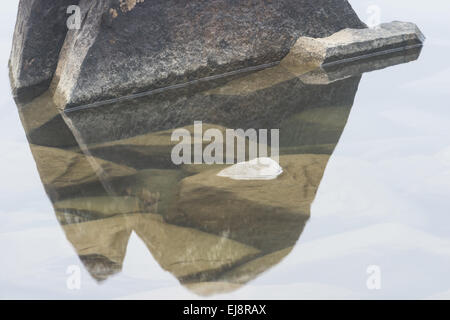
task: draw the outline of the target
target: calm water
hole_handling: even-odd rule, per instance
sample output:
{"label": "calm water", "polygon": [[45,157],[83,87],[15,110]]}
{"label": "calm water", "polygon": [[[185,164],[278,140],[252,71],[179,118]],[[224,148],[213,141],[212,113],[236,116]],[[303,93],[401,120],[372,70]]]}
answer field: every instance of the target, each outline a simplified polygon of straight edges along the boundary
{"label": "calm water", "polygon": [[[434,1],[433,6],[416,1],[352,1],[355,8],[363,19],[370,4],[379,4],[382,21],[401,20],[416,22],[428,39],[417,61],[417,51],[326,72],[304,72],[300,74],[278,67],[237,79],[190,89],[188,98],[184,92],[170,92],[155,97],[104,106],[108,116],[102,117],[97,109],[70,113],[67,119],[72,125],[69,131],[44,95],[19,113],[10,95],[6,68],[17,3],[12,1],[1,13],[4,26],[0,31],[2,71],[1,83],[3,116],[0,121],[1,141],[4,152],[1,158],[0,206],[0,298],[199,298],[308,298],[450,298],[450,216],[450,116],[446,75],[450,70],[447,14],[450,8],[448,1]],[[215,175],[224,167],[187,166],[175,167],[170,160],[170,129],[191,126],[194,120],[201,120],[220,130],[226,127],[280,128],[280,163],[285,173],[273,181],[235,181]],[[371,291],[367,285],[371,265],[381,272],[381,289]],[[66,285],[75,269],[81,271],[81,289],[72,290]],[[172,117],[161,119],[154,116],[154,110],[163,110]],[[388,65],[386,69],[358,74]],[[247,106],[242,113],[234,105]],[[201,112],[206,104],[211,112]],[[185,114],[180,106],[188,107]]]}

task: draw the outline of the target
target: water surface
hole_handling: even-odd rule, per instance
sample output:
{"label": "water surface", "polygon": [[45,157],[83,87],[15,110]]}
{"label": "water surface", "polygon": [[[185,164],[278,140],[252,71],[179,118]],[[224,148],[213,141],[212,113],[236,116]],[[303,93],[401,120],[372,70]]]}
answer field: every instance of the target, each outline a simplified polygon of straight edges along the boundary
{"label": "water surface", "polygon": [[[2,144],[5,152],[2,158],[0,245],[3,253],[0,280],[0,298],[195,298],[205,296],[216,298],[410,298],[449,297],[450,238],[448,225],[450,159],[449,124],[446,51],[449,47],[444,16],[449,4],[437,1],[434,8],[420,4],[379,2],[383,21],[398,19],[417,22],[427,37],[426,45],[417,61],[416,52],[323,72],[311,70],[300,73],[275,67],[241,78],[147,98],[67,114],[68,127],[45,96],[39,98],[19,113],[9,93],[6,69],[1,81],[3,90]],[[223,166],[174,166],[170,159],[170,132],[176,128],[190,128],[194,120],[201,120],[211,128],[280,128],[280,163],[284,174],[274,181],[234,181],[216,176]],[[372,291],[367,286],[369,266],[377,266],[381,272],[381,289]],[[70,290],[66,285],[74,266],[81,271],[81,290]],[[12,17],[10,31],[2,31],[1,40],[9,48],[13,25]],[[353,5],[363,18],[368,5],[363,2]],[[2,60],[6,62],[9,52],[3,50]],[[387,69],[358,74],[390,65]]]}

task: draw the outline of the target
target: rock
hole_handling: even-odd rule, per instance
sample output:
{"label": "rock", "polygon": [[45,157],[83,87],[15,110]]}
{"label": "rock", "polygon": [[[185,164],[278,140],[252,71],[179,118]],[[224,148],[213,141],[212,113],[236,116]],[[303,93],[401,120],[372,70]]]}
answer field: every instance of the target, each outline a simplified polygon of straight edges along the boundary
{"label": "rock", "polygon": [[284,249],[259,257],[244,264],[232,269],[221,275],[219,279],[224,282],[242,284],[244,284],[254,279],[262,273],[268,271],[272,267],[278,264],[283,259],[292,251],[293,247],[289,247]]}
{"label": "rock", "polygon": [[160,264],[162,268],[172,273],[182,282],[189,282],[203,280],[216,277],[221,272],[253,258],[259,254],[259,250],[247,245],[232,240],[224,236],[205,233],[195,229],[177,226],[159,222],[150,218],[145,215],[138,215],[134,229],[137,235],[142,239],[149,249],[156,261]]}
{"label": "rock", "polygon": [[208,282],[204,281],[206,282],[201,282],[187,283],[183,285],[190,291],[200,296],[211,296],[217,294],[223,294],[230,293],[239,289],[243,286],[242,285],[233,283],[226,282],[212,281]]}
{"label": "rock", "polygon": [[[158,202],[152,201],[146,203],[144,198],[135,196],[144,184],[154,189],[162,184],[166,173],[173,170],[144,170],[142,174],[120,178],[115,183],[133,196],[122,196],[71,198],[54,203],[55,210],[65,233],[93,278],[102,281],[121,270],[129,235],[133,230],[144,241],[153,256],[164,269],[170,272],[191,290],[205,295],[235,289],[247,279],[252,279],[279,261],[283,257],[278,253],[266,254],[290,247],[296,242],[309,216],[309,208],[329,156],[304,155],[281,157],[281,164],[285,171],[278,179],[267,181],[239,181],[216,176],[218,169],[213,169],[182,180],[179,200],[173,196],[167,203],[176,204],[176,213],[182,212],[182,220],[169,205],[163,215],[154,214],[152,209]],[[191,228],[192,221],[196,221],[201,230]],[[164,219],[177,221],[177,225],[168,224]],[[212,210],[208,216],[202,216],[204,210]],[[198,186],[193,186],[189,179],[196,182]]]}
{"label": "rock", "polygon": [[[189,126],[198,120],[225,128],[259,129],[280,128],[280,147],[289,153],[293,153],[296,147],[302,147],[306,153],[331,153],[339,138],[352,105],[359,84],[361,73],[415,60],[420,52],[420,48],[399,52],[324,68],[305,68],[300,70],[286,63],[223,82],[209,85],[210,81],[184,89],[179,88],[148,96],[106,104],[98,107],[68,112],[64,115],[70,122],[72,131],[77,132],[87,146],[98,156],[107,159],[123,159],[123,152],[130,152],[135,157],[129,157],[127,164],[139,168],[153,164],[162,169],[164,163],[170,163],[168,149],[161,153],[154,147],[150,148],[152,133],[160,135],[163,130],[168,138],[174,129]],[[304,112],[314,114],[318,122],[322,116],[331,126],[327,129],[329,138],[314,140],[315,130],[310,124],[294,123],[292,117],[304,121],[296,116]],[[328,120],[337,116],[341,119],[338,128]],[[153,157],[143,157],[142,153],[153,154]],[[141,140],[138,148],[135,138]]]}
{"label": "rock", "polygon": [[280,127],[287,134],[280,134],[280,154],[327,154],[331,155],[335,148],[339,140],[347,122],[352,106],[350,105],[340,105],[339,100],[327,106],[308,109],[293,115],[287,119],[283,121]]}
{"label": "rock", "polygon": [[298,239],[310,214],[310,208],[327,163],[329,156],[325,155],[294,155],[280,157],[280,164],[284,171],[276,180],[234,180],[216,176],[219,170],[213,169],[182,179],[176,206],[165,218],[168,223],[194,228],[219,235],[225,235],[229,238],[259,249],[267,253],[283,249],[294,245]]}
{"label": "rock", "polygon": [[87,157],[81,154],[61,149],[30,145],[31,150],[33,154],[43,184],[52,188],[59,188],[82,184],[100,180],[105,176],[109,178],[131,175],[137,173],[134,169],[109,162],[101,159],[97,159],[93,157]]}
{"label": "rock", "polygon": [[[58,203],[58,207],[69,209],[62,212],[58,209],[58,214],[64,223],[72,223],[86,220],[86,218],[99,218],[113,215],[118,213],[145,212],[150,212],[154,214],[165,215],[169,208],[173,203],[178,190],[178,182],[186,175],[180,170],[168,170],[148,169],[146,170],[141,170],[132,175],[108,179],[108,185],[109,189],[107,189],[100,183],[85,184],[74,187],[59,188],[54,191],[55,196],[51,199],[54,203]],[[86,210],[87,204],[83,202],[89,202],[90,210]],[[115,204],[121,209],[115,209]]]}
{"label": "rock", "polygon": [[379,70],[392,66],[408,63],[418,59],[422,50],[422,46],[419,46],[408,49],[386,53],[371,57],[370,56],[362,57],[356,60],[339,61],[340,63],[324,65],[300,76],[301,81],[306,84],[320,84],[324,85],[350,77],[368,72]]}
{"label": "rock", "polygon": [[123,7],[118,0],[80,0],[83,23],[80,30],[71,30],[66,38],[57,70],[55,100],[61,108],[70,108],[106,99],[162,88],[208,77],[271,63],[281,60],[300,36],[319,37],[328,36],[344,28],[366,28],[346,0],[284,0],[267,2],[255,1],[248,3],[224,0],[192,1],[182,0],[126,1],[135,5]]}
{"label": "rock", "polygon": [[58,219],[66,225],[71,219],[67,216],[75,216],[82,217],[86,220],[90,221],[91,220],[100,219],[123,214],[140,213],[145,211],[155,213],[153,206],[156,206],[157,199],[151,203],[145,203],[140,199],[136,197],[128,197],[105,196],[101,197],[88,197],[68,199],[56,202],[53,205],[60,219]]}
{"label": "rock", "polygon": [[111,218],[85,222],[77,224],[70,224],[62,226],[65,235],[76,251],[84,265],[93,278],[99,281],[104,281],[110,276],[121,271],[123,262],[132,228],[130,223],[125,216],[120,216]]}
{"label": "rock", "polygon": [[[203,294],[234,290],[281,261],[297,242],[310,216],[310,209],[328,160],[345,126],[362,73],[417,58],[423,38],[409,25],[398,23],[383,25],[377,30],[348,29],[332,34],[346,27],[365,28],[345,0],[287,0],[251,3],[221,0],[197,1],[156,1],[80,0],[84,21],[81,29],[67,34],[52,89],[29,103],[19,103],[19,110],[42,180],[53,203],[59,222],[83,263],[94,278],[101,282],[121,270],[129,237],[133,230],[142,239],[156,260],[191,290]],[[280,129],[281,165],[269,161],[268,171],[254,160],[229,166],[187,165],[175,166],[169,157],[176,142],[169,141],[175,128],[185,128],[192,135],[194,121],[203,121],[204,130],[214,128],[223,133],[226,128]],[[11,60],[11,76],[15,87],[21,75],[13,73],[23,53],[17,53]],[[316,54],[308,65],[299,46],[303,41],[311,46],[310,56]],[[28,98],[37,95],[44,86],[39,86],[27,91]],[[58,113],[52,98],[65,112]],[[401,52],[395,50],[405,46],[410,48]],[[327,50],[338,44],[337,50]],[[291,46],[297,41],[287,58]]]}
{"label": "rock", "polygon": [[229,165],[225,164],[220,165],[218,164],[214,165],[204,164],[189,164],[187,165],[185,164],[180,166],[181,169],[185,176],[189,176],[197,174],[202,172],[211,170],[212,169],[225,169],[229,167]]}
{"label": "rock", "polygon": [[[273,129],[280,128],[280,140],[283,140],[283,135],[289,135],[288,131],[283,131],[281,123],[293,115],[306,109],[312,109],[330,105],[351,106],[360,80],[360,76],[343,79],[325,85],[319,84],[305,85],[300,78],[290,75],[287,80],[254,90],[247,90],[244,85],[232,84],[233,88],[227,86],[223,91],[219,89],[205,91],[203,87],[194,87],[187,91],[176,89],[169,93],[162,93],[137,99],[116,102],[98,107],[64,113],[73,132],[77,132],[87,146],[91,148],[96,144],[118,140],[123,140],[156,132],[165,131],[169,137],[174,128],[181,128],[193,125],[194,121],[201,121],[205,124],[235,129]],[[256,72],[254,78],[268,76],[266,73],[260,74]]]}
{"label": "rock", "polygon": [[[131,175],[115,177],[107,177],[106,181],[95,180],[89,183],[84,183],[80,185],[72,185],[55,188],[53,185],[47,186],[47,192],[51,195],[51,199],[59,222],[64,225],[67,224],[78,223],[120,215],[145,212],[154,214],[165,215],[174,201],[178,188],[178,183],[185,175],[179,170],[167,170],[149,169],[147,170],[141,170]],[[104,187],[107,182],[108,188]]]}
{"label": "rock", "polygon": [[422,46],[425,38],[417,26],[413,23],[399,22],[383,23],[377,27],[368,29],[344,29],[328,37],[322,38],[300,37],[292,48],[288,55],[282,62],[291,65],[300,64],[301,68],[303,64],[318,65],[328,65],[345,62],[358,60],[364,58],[371,57],[388,53]]}
{"label": "rock", "polygon": [[143,210],[146,212],[150,212],[162,215],[165,215],[175,200],[178,189],[178,183],[185,175],[179,170],[168,170],[148,169],[139,171],[134,175],[125,177],[114,180],[111,184],[115,192],[120,195],[135,196],[139,198],[145,204],[150,207],[152,211],[149,209]]}
{"label": "rock", "polygon": [[71,5],[76,5],[79,0],[60,0],[56,1],[40,0],[20,0],[10,60],[9,62],[11,83],[14,98],[20,102],[28,101],[44,92],[49,86],[57,66],[59,54],[68,30],[66,25],[67,15],[67,8]]}
{"label": "rock", "polygon": [[238,163],[219,172],[216,176],[229,178],[235,180],[272,180],[277,178],[283,171],[279,164],[275,161],[270,158],[257,158],[249,161]]}
{"label": "rock", "polygon": [[[87,141],[86,147],[91,154],[99,158],[140,169],[151,168],[169,169],[175,167],[171,160],[171,150],[178,142],[171,142],[171,137],[172,131],[167,130],[159,132],[152,132],[128,138],[116,140],[112,139],[106,142],[90,144]],[[82,139],[85,137],[84,132],[80,132]]]}
{"label": "rock", "polygon": [[86,156],[80,149],[76,148],[72,151],[61,149],[31,145],[31,149],[34,155],[41,179],[62,223],[71,223],[83,221],[95,217],[96,219],[119,214],[135,212],[149,212],[163,214],[167,211],[177,191],[177,184],[186,174],[179,170],[165,170],[151,169],[137,171],[127,166],[94,157],[88,151]]}

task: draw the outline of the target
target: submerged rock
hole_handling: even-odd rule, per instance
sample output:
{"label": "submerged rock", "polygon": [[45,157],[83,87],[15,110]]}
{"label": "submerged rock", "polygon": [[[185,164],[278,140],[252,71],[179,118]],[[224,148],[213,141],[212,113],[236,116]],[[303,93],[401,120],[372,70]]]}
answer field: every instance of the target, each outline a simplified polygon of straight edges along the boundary
{"label": "submerged rock", "polygon": [[146,208],[144,211],[164,215],[169,209],[173,202],[178,189],[178,182],[182,179],[183,175],[179,170],[168,170],[148,169],[138,171],[135,175],[123,177],[115,180],[111,184],[113,189],[117,194],[131,196],[135,196],[141,199]]}
{"label": "submerged rock", "polygon": [[50,147],[63,148],[68,147],[77,148],[78,144],[72,132],[64,121],[63,118],[53,102],[50,91],[46,91],[46,92],[28,103],[18,103],[19,107],[18,110],[20,118],[28,139],[29,143],[42,146]]}
{"label": "submerged rock", "polygon": [[[177,145],[179,152],[173,152],[177,155],[182,154],[186,150],[190,151],[189,161],[184,162],[185,164],[194,163],[194,149],[196,145],[201,147],[198,153],[203,156],[204,152],[213,141],[216,142],[214,138],[207,138],[204,136],[212,132],[221,135],[220,147],[214,149],[214,162],[225,163],[228,158],[236,160],[240,154],[249,155],[249,149],[255,147],[260,150],[264,147],[270,155],[271,147],[257,141],[252,142],[251,137],[236,134],[235,143],[231,146],[227,146],[226,135],[226,131],[229,129],[219,125],[213,125],[205,123],[167,130],[155,132],[151,132],[129,138],[116,140],[112,136],[108,142],[89,144],[90,138],[85,132],[77,128],[71,120],[72,127],[78,132],[78,142],[81,143],[85,142],[85,146],[89,153],[96,157],[135,168],[141,170],[150,168],[171,169],[175,169],[181,164],[177,164],[172,160],[172,152]],[[182,132],[182,138],[176,136],[172,138],[172,134],[177,132]],[[246,152],[238,152],[238,146],[243,145]],[[140,130],[143,128],[134,128],[130,122],[129,130]]]}
{"label": "submerged rock", "polygon": [[93,278],[99,281],[105,280],[110,276],[118,272],[122,269],[122,264],[125,256],[129,238],[132,230],[131,222],[128,221],[125,216],[119,216],[110,218],[74,224],[63,225],[62,228],[68,240],[72,245],[76,251],[84,265]]}
{"label": "submerged rock", "polygon": [[82,154],[61,149],[30,145],[41,179],[44,185],[54,188],[58,188],[76,185],[96,181],[104,175],[111,177],[119,177],[131,175],[137,172],[134,169],[107,161],[86,156]]}
{"label": "submerged rock", "polygon": [[[176,88],[142,97],[105,103],[96,107],[79,110],[67,110],[64,115],[70,124],[72,130],[78,132],[79,136],[95,155],[107,159],[120,158],[123,152],[130,152],[136,156],[127,159],[136,162],[128,165],[142,168],[151,163],[159,167],[165,163],[169,163],[170,135],[174,129],[190,126],[196,121],[202,120],[205,126],[209,123],[219,127],[230,128],[255,129],[280,128],[280,148],[295,147],[308,144],[328,144],[326,153],[331,153],[330,146],[336,144],[346,122],[339,120],[339,128],[334,128],[333,117],[327,113],[332,108],[346,120],[354,99],[362,73],[418,59],[420,48],[416,48],[385,55],[322,68],[304,66],[300,71],[295,64],[282,61],[280,65],[244,75],[238,78],[224,79],[219,83],[212,81],[191,85],[185,88]],[[327,138],[323,139],[312,126],[302,124],[285,127],[296,115],[314,109],[316,121],[329,121]],[[156,137],[168,148],[157,147]],[[148,158],[145,154],[153,156]]]}
{"label": "submerged rock", "polygon": [[280,164],[284,172],[275,180],[234,180],[217,176],[219,170],[213,169],[182,179],[176,205],[165,217],[167,222],[193,228],[220,235],[226,234],[229,238],[254,247],[269,253],[294,245],[298,239],[310,215],[310,208],[325,169],[329,155],[303,155],[280,156]]}
{"label": "submerged rock", "polygon": [[55,202],[53,205],[58,212],[64,212],[81,215],[84,212],[90,215],[92,221],[94,217],[99,218],[103,218],[121,214],[138,213],[146,211],[154,213],[151,206],[146,206],[138,197],[116,197],[112,196],[108,197],[104,196],[105,197],[90,197],[76,198]]}
{"label": "submerged rock", "polygon": [[[299,112],[308,109],[320,108],[326,106],[352,106],[359,82],[359,76],[349,78],[324,85],[308,85],[303,83],[300,78],[291,75],[288,79],[272,85],[259,87],[254,90],[248,90],[245,84],[252,81],[245,76],[246,82],[237,81],[222,86],[213,90],[206,91],[196,87],[186,91],[179,89],[169,92],[123,101],[119,101],[99,107],[65,113],[65,117],[70,120],[71,130],[78,132],[80,137],[89,148],[93,148],[94,154],[105,153],[100,149],[107,151],[107,144],[94,145],[98,143],[119,140],[123,140],[121,144],[136,143],[125,139],[142,136],[142,144],[149,144],[150,140],[144,137],[150,133],[168,130],[166,134],[169,141],[171,132],[176,128],[191,126],[196,121],[234,129],[271,129],[280,128],[280,139],[291,133],[281,127],[282,122]],[[253,79],[259,76],[269,79],[271,74],[261,71],[255,73]],[[166,157],[171,154],[164,151]],[[289,74],[286,70],[279,70],[283,72]],[[142,146],[141,150],[148,149]]]}
{"label": "submerged rock", "polygon": [[56,1],[40,0],[20,0],[10,60],[10,75],[13,94],[14,98],[20,102],[28,101],[44,92],[49,86],[57,66],[59,54],[68,30],[66,25],[67,15],[67,8],[71,5],[76,5],[79,0],[60,0]]}
{"label": "submerged rock", "polygon": [[[157,262],[191,290],[203,294],[234,290],[276,264],[288,255],[299,238],[310,216],[310,209],[329,158],[345,126],[362,73],[415,59],[417,51],[381,58],[353,61],[352,50],[366,57],[389,48],[419,46],[422,39],[418,33],[382,26],[377,30],[346,30],[332,34],[346,27],[360,28],[364,27],[345,0],[292,0],[243,2],[219,0],[182,1],[144,0],[135,1],[103,0],[93,1],[81,0],[84,22],[82,29],[68,32],[55,80],[56,96],[50,91],[20,111],[30,143],[40,144],[31,146],[42,180],[53,203],[59,222],[83,263],[94,278],[101,281],[121,270],[130,234],[133,230],[142,239]],[[223,133],[226,128],[280,129],[280,165],[269,160],[266,167],[251,161],[232,166],[196,164],[175,165],[170,158],[175,143],[170,138],[174,128],[183,128],[192,135],[192,123],[202,120],[205,128],[214,128]],[[292,59],[298,52],[296,48],[277,66],[218,78],[214,76],[281,60],[300,36],[307,37],[331,37],[311,40],[321,44],[327,54],[309,65],[301,58]],[[124,97],[97,108],[82,109],[74,106],[152,89],[152,95]],[[66,110],[61,114],[45,101],[54,98]],[[351,63],[336,68],[331,57],[337,57]],[[380,41],[367,41],[367,35],[381,34]],[[49,148],[42,145],[63,147],[66,149]],[[338,50],[326,49],[338,45]],[[327,66],[316,68],[325,61]],[[65,122],[69,127],[61,130]]]}
{"label": "submerged rock", "polygon": [[169,271],[182,282],[201,281],[215,276],[239,264],[244,263],[258,256],[259,250],[224,237],[206,233],[194,229],[177,226],[164,223],[159,215],[147,214],[129,214],[103,219],[67,225],[62,226],[67,238],[71,242],[87,269],[94,278],[101,281],[121,270],[131,232],[135,231],[146,245],[153,256],[163,269]]}
{"label": "submerged rock", "polygon": [[197,280],[213,277],[222,271],[230,268],[238,264],[249,260],[257,256],[260,251],[253,247],[232,240],[223,235],[216,235],[203,232],[195,229],[172,225],[163,222],[159,222],[146,215],[138,215],[135,221],[134,230],[147,246],[155,259],[160,264],[162,268],[172,273],[182,282]]}
{"label": "submerged rock", "polygon": [[87,184],[78,185],[66,188],[58,188],[53,191],[54,197],[53,202],[58,216],[61,223],[65,224],[102,218],[119,214],[143,212],[150,212],[154,214],[165,215],[174,201],[178,188],[178,183],[185,175],[179,170],[167,170],[149,169],[139,171],[133,175],[108,179],[109,190],[105,190],[104,186],[100,181]]}
{"label": "submerged rock", "polygon": [[[362,23],[346,0],[283,0],[270,2],[258,1],[245,2],[220,0],[196,1],[157,0],[153,1],[90,0],[61,1],[56,4],[45,0],[20,1],[19,11],[10,62],[11,81],[15,98],[20,101],[26,101],[43,92],[53,79],[52,91],[54,101],[60,108],[68,110],[95,105],[114,98],[137,97],[150,92],[157,93],[167,89],[234,76],[239,77],[252,71],[273,66],[286,57],[283,61],[303,70],[308,64],[317,65],[334,63],[338,61],[358,59],[383,52],[420,46],[425,38],[413,23],[392,22],[370,30]],[[78,3],[83,23],[78,30],[66,30],[67,7]]]}
{"label": "submerged rock", "polygon": [[260,274],[267,271],[267,270],[276,265],[288,255],[292,251],[293,247],[289,247],[284,249],[259,257],[248,262],[242,265],[236,267],[221,275],[220,279],[228,283],[239,283],[243,284],[248,282],[256,278]]}
{"label": "submerged rock", "polygon": [[250,161],[238,163],[221,171],[217,175],[220,177],[225,177],[230,178],[234,180],[272,180],[277,178],[283,171],[279,164],[274,160],[270,158],[257,158]]}
{"label": "submerged rock", "polygon": [[[52,156],[53,150],[58,150],[66,163],[64,181],[72,175],[83,184],[57,185],[55,205],[57,215],[69,239],[79,254],[81,260],[94,278],[101,281],[121,270],[124,252],[130,232],[134,230],[145,243],[152,254],[164,269],[171,272],[190,290],[205,295],[236,289],[278,263],[287,255],[300,236],[309,218],[311,205],[328,160],[345,126],[359,82],[361,69],[360,63],[347,66],[345,70],[335,69],[332,74],[322,69],[305,70],[301,73],[292,72],[281,65],[238,78],[209,90],[173,92],[136,101],[122,101],[109,107],[95,108],[65,114],[78,142],[87,142],[71,151],[51,148],[44,160],[36,163],[52,175],[58,156]],[[174,143],[170,141],[171,132],[181,124],[190,126],[184,128],[192,135],[193,120],[204,120],[204,129],[214,128],[223,133],[225,128],[280,128],[281,164],[283,171],[276,179],[264,181],[236,180],[216,176],[225,165],[185,164],[176,169],[141,169],[167,166]],[[95,168],[108,168],[112,163],[125,170],[124,175],[105,172],[112,195],[102,189]],[[46,114],[36,120],[32,115],[38,113],[38,109],[28,115],[33,130],[52,117]],[[374,67],[385,66],[410,59],[400,55],[389,61],[376,60]],[[78,179],[76,167],[91,172],[89,177]],[[95,166],[83,160],[80,167],[73,158],[95,160]],[[363,69],[371,70],[371,60],[364,62]]]}
{"label": "submerged rock", "polygon": [[103,100],[188,82],[194,80],[276,62],[282,59],[300,36],[319,37],[328,36],[345,28],[366,28],[346,0],[299,0],[253,1],[248,2],[221,0],[196,1],[178,0],[131,1],[132,6],[123,6],[119,0],[80,0],[83,23],[81,30],[69,31],[60,58],[56,79],[57,84],[55,100],[60,107],[67,108]]}

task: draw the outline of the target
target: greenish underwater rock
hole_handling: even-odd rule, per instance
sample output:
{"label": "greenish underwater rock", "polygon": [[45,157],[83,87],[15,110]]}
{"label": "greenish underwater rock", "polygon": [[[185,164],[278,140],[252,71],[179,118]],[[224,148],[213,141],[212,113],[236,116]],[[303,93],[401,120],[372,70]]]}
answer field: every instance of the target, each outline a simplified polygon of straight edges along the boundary
{"label": "greenish underwater rock", "polygon": [[44,185],[56,188],[65,187],[82,184],[99,180],[102,176],[106,175],[109,177],[120,177],[134,174],[137,171],[131,168],[93,157],[88,157],[79,153],[61,149],[32,145],[30,145],[41,179]]}
{"label": "greenish underwater rock", "polygon": [[219,236],[188,228],[163,223],[161,215],[148,214],[130,214],[67,225],[63,225],[63,230],[88,270],[95,279],[102,281],[121,270],[129,238],[132,230],[138,235],[146,245],[149,250],[148,254],[151,254],[164,270],[169,271],[183,283],[189,283],[217,277],[217,275],[235,266],[259,256],[259,250],[247,245]]}
{"label": "greenish underwater rock", "polygon": [[264,181],[234,180],[216,175],[221,171],[217,169],[208,170],[186,178],[182,180],[177,199],[176,206],[164,217],[168,223],[194,228],[219,235],[224,235],[229,238],[254,247],[266,252],[271,252],[295,245],[310,215],[310,208],[325,169],[329,155],[305,155],[280,156],[280,162],[283,172],[277,179]]}
{"label": "greenish underwater rock", "polygon": [[219,279],[224,282],[233,283],[244,284],[254,279],[262,273],[268,271],[272,267],[276,265],[288,255],[289,255],[293,248],[294,247],[290,247],[256,258],[248,262],[230,270],[221,275]]}

